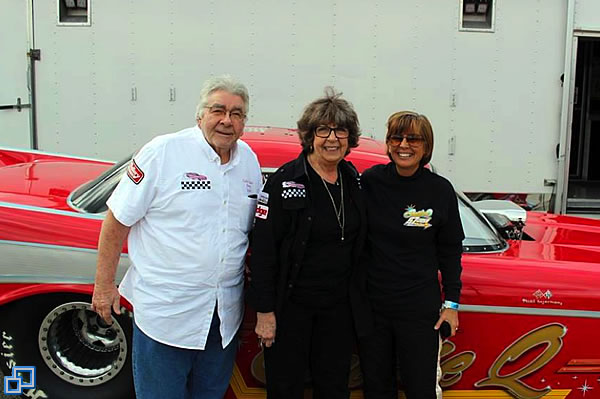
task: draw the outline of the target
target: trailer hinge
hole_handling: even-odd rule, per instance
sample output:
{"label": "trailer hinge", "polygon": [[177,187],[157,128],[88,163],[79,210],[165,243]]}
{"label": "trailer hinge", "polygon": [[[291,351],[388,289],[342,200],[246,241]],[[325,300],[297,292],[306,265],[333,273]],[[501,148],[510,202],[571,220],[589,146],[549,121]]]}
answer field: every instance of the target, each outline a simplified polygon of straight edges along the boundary
{"label": "trailer hinge", "polygon": [[0,110],[10,110],[15,109],[19,112],[20,112],[25,108],[31,108],[31,104],[23,104],[20,97],[18,97],[16,101],[16,104],[4,105],[0,105]]}
{"label": "trailer hinge", "polygon": [[41,50],[39,49],[30,49],[29,53],[28,51],[28,55],[32,60],[36,61],[40,61],[41,59]]}

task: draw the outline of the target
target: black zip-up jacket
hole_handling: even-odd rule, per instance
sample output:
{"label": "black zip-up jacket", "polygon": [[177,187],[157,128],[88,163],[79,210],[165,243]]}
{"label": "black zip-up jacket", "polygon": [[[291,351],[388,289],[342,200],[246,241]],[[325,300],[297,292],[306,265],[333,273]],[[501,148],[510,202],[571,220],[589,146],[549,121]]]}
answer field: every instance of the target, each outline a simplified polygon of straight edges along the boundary
{"label": "black zip-up jacket", "polygon": [[[269,177],[258,199],[258,205],[252,239],[250,262],[251,277],[247,293],[247,300],[256,311],[265,313],[274,311],[277,318],[284,310],[284,306],[293,289],[301,267],[315,212],[314,205],[311,201],[311,183],[308,175],[306,153],[301,153],[296,159],[285,164]],[[359,267],[359,258],[365,241],[367,224],[365,203],[361,191],[359,174],[351,163],[342,160],[339,165],[344,181],[351,182],[349,189],[351,200],[355,203],[360,215],[360,228],[352,256],[352,270],[349,293],[357,333],[361,336],[369,332],[372,325],[370,308],[366,295],[366,271]]]}

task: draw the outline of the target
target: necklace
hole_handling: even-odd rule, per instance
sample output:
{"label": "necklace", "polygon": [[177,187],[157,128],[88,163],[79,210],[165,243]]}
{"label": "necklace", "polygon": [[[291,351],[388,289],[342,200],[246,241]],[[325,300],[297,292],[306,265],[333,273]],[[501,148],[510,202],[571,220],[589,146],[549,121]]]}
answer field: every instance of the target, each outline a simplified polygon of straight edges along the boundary
{"label": "necklace", "polygon": [[341,230],[341,241],[344,241],[345,214],[344,205],[343,175],[338,171],[340,182],[340,195],[341,201],[339,209],[336,205],[332,195],[329,189],[325,180],[321,177],[324,186],[331,200],[337,220],[338,225]]}

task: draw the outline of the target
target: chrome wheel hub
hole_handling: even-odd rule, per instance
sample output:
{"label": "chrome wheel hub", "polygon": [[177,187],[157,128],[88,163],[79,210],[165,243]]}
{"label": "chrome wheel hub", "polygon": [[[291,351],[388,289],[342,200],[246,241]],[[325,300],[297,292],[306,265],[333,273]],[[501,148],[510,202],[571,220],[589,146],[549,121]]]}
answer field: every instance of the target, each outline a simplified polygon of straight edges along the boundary
{"label": "chrome wheel hub", "polygon": [[39,331],[38,342],[40,351],[43,359],[50,369],[60,378],[72,384],[83,386],[93,386],[102,384],[114,378],[122,369],[127,357],[127,343],[125,335],[121,326],[114,318],[112,326],[107,326],[97,314],[91,310],[91,305],[83,302],[73,302],[58,306],[45,317]]}

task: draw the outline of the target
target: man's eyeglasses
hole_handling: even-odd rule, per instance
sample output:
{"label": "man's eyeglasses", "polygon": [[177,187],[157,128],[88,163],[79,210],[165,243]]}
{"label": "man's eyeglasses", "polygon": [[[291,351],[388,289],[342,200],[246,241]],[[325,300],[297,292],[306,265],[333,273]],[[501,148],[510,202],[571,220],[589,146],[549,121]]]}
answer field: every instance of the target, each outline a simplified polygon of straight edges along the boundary
{"label": "man's eyeglasses", "polygon": [[388,139],[388,143],[393,146],[397,146],[401,144],[405,139],[409,145],[416,146],[421,144],[424,140],[423,136],[414,134],[409,134],[407,135],[398,135],[390,136]]}
{"label": "man's eyeglasses", "polygon": [[235,109],[228,111],[223,107],[219,105],[214,105],[210,106],[205,106],[204,108],[208,109],[209,114],[213,117],[223,119],[228,113],[230,119],[235,122],[239,122],[244,120],[246,116],[241,110]]}
{"label": "man's eyeglasses", "polygon": [[318,126],[315,130],[315,136],[322,138],[328,138],[333,131],[336,138],[341,139],[348,138],[349,134],[349,130],[347,128],[339,127],[332,128],[328,126]]}

